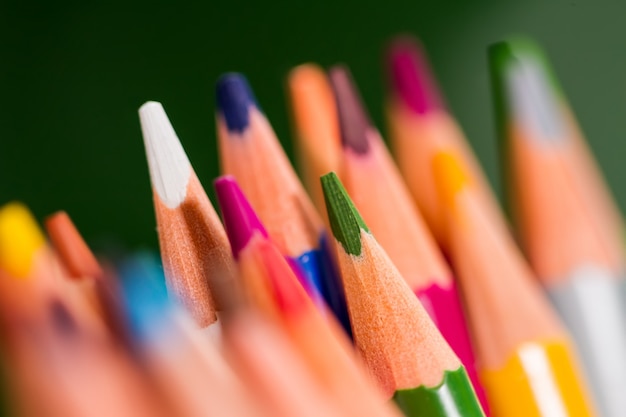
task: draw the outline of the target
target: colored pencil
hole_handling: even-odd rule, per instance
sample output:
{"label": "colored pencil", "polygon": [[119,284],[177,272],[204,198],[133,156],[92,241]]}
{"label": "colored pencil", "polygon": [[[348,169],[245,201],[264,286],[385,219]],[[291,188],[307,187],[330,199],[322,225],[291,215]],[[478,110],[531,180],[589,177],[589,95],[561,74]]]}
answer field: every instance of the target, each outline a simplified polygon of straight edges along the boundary
{"label": "colored pencil", "polygon": [[[522,244],[531,264],[577,343],[596,400],[603,416],[614,417],[623,415],[626,407],[626,307],[620,289],[624,283],[624,253],[620,243],[615,244],[622,226],[603,234],[603,224],[619,222],[617,214],[608,218],[598,204],[599,198],[585,187],[592,187],[607,196],[606,186],[597,182],[598,176],[590,173],[580,161],[583,154],[577,144],[580,140],[561,92],[539,48],[528,40],[515,39],[493,45],[490,49],[490,65],[497,111],[501,119],[499,131],[511,181],[509,196],[511,211],[516,221]],[[617,213],[614,202],[606,200],[611,212]]]}
{"label": "colored pencil", "polygon": [[117,274],[113,265],[105,260],[104,266],[100,263],[85,241],[67,213],[61,211],[47,217],[45,223],[46,228],[55,251],[70,278],[74,280],[94,307],[99,315],[106,325],[113,338],[130,348],[131,336],[126,324],[126,320],[120,300],[120,294]]}
{"label": "colored pencil", "polygon": [[[19,321],[27,324],[41,321],[46,312],[44,306],[57,295],[57,289],[55,277],[51,274],[52,254],[47,245],[44,237],[31,213],[26,206],[17,202],[12,202],[0,207],[0,304],[2,332],[9,333],[15,325],[14,317],[18,317]],[[4,336],[3,340],[7,340],[10,348],[11,337]]]}
{"label": "colored pencil", "polygon": [[484,416],[464,367],[437,329],[420,303],[384,251],[375,240],[334,173],[321,177],[329,218],[334,236],[353,328],[354,341],[365,362],[386,395],[393,398],[407,416]]}
{"label": "colored pencil", "polygon": [[153,198],[159,235],[159,242],[169,289],[191,313],[198,324],[203,328],[216,321],[216,306],[210,289],[212,278],[231,275],[221,271],[230,271],[233,267],[226,236],[218,217],[195,173],[161,104],[156,102],[147,102],[140,108],[139,112],[153,190]]}
{"label": "colored pencil", "polygon": [[297,156],[298,167],[304,183],[319,213],[325,218],[326,214],[324,199],[319,180],[321,176],[329,172],[338,170],[339,166],[340,134],[334,97],[326,75],[323,69],[314,64],[303,64],[291,70],[288,76],[288,88]]}
{"label": "colored pencil", "polygon": [[339,408],[348,415],[369,416],[399,416],[399,411],[388,405],[369,377],[356,363],[355,352],[348,338],[332,315],[326,314],[313,301],[304,286],[307,282],[302,279],[270,240],[261,223],[233,179],[226,176],[216,179],[215,187],[229,238],[234,248],[244,248],[236,252],[244,292],[259,291],[260,281],[264,284],[261,292],[268,295],[252,297],[260,310],[280,323],[308,367],[309,371],[336,401]]}
{"label": "colored pencil", "polygon": [[308,280],[322,295],[348,334],[350,329],[342,287],[328,245],[323,222],[306,194],[267,119],[261,112],[246,79],[240,74],[226,74],[217,83],[217,122],[220,156],[223,172],[234,176],[266,227],[271,238],[285,254],[300,264]]}
{"label": "colored pencil", "polygon": [[463,363],[484,409],[487,410],[487,403],[475,369],[475,361],[458,294],[450,271],[408,191],[377,130],[371,123],[348,70],[341,67],[330,69],[330,79],[336,96],[342,135],[341,169],[339,175],[348,193],[377,241],[385,251],[409,286],[418,297],[446,340]]}
{"label": "colored pencil", "polygon": [[265,415],[257,404],[253,404],[242,383],[227,365],[217,346],[199,333],[187,312],[172,304],[167,295],[161,266],[154,256],[148,253],[140,253],[124,263],[121,268],[121,279],[126,310],[143,358],[142,362],[147,372],[155,382],[160,394],[170,405],[176,415],[194,416],[215,415],[244,416],[258,416]]}
{"label": "colored pencil", "polygon": [[47,217],[45,221],[45,226],[56,254],[70,279],[74,280],[75,284],[82,292],[100,317],[107,322],[103,311],[102,300],[98,294],[99,288],[97,280],[102,280],[103,271],[95,257],[66,212],[61,211]]}
{"label": "colored pencil", "polygon": [[485,208],[497,212],[498,204],[480,167],[461,129],[453,117],[448,111],[431,72],[423,49],[417,40],[404,36],[394,40],[390,46],[388,54],[388,70],[390,82],[390,90],[386,108],[391,142],[399,168],[425,220],[439,244],[445,247],[445,226],[430,165],[432,158],[437,151],[442,150],[454,153],[468,168],[484,199],[490,202]]}
{"label": "colored pencil", "polygon": [[46,229],[56,252],[61,259],[70,277],[77,279],[94,278],[101,276],[103,272],[98,262],[66,212],[60,211],[48,217],[45,223]]}
{"label": "colored pencil", "polygon": [[435,155],[432,165],[442,206],[447,210],[450,256],[459,277],[475,339],[480,369],[480,375],[493,415],[520,416],[594,416],[587,393],[577,368],[577,362],[566,333],[505,228],[491,219],[483,207],[484,203],[462,164],[453,154],[442,152]]}
{"label": "colored pencil", "polygon": [[[223,175],[214,181],[215,190],[223,221],[234,257],[238,262],[239,269],[248,264],[248,252],[255,252],[246,248],[256,246],[256,240],[269,240],[269,235],[236,182],[235,178],[229,175]],[[301,266],[290,258],[286,257],[291,268],[298,277],[310,298],[321,308],[325,308],[325,303],[317,291],[304,276]],[[266,283],[262,283],[254,278],[248,285],[244,285],[244,289],[251,297],[256,297],[265,292],[261,287],[267,287]],[[248,274],[240,274],[240,278],[245,280]],[[247,259],[241,260],[240,255]],[[253,254],[250,259],[255,259]],[[259,269],[253,266],[253,270]]]}
{"label": "colored pencil", "polygon": [[[239,281],[237,289],[245,301],[267,316],[276,319],[279,314],[270,283],[265,276],[263,263],[258,254],[258,247],[269,240],[268,234],[232,176],[225,175],[219,178],[214,182],[214,186],[223,221],[236,263]],[[310,283],[305,280],[307,285]]]}

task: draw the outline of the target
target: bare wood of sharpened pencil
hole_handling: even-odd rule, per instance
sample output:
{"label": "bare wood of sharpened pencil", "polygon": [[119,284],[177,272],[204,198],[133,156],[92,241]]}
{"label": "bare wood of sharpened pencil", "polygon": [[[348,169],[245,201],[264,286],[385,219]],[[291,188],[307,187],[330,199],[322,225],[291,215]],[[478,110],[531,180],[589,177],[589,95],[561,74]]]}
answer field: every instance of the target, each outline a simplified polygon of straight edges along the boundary
{"label": "bare wood of sharpened pencil", "polygon": [[327,77],[323,69],[316,65],[311,63],[301,65],[291,70],[288,77],[288,85],[292,114],[294,136],[296,140],[298,162],[303,181],[309,192],[319,212],[325,217],[326,213],[324,199],[319,179],[323,175],[329,172],[338,170],[340,146],[339,128],[336,111],[336,106]]}
{"label": "bare wood of sharpened pencil", "polygon": [[[217,123],[220,157],[223,173],[233,175],[262,221],[272,239],[287,256],[296,257],[319,246],[319,235],[324,231],[323,222],[306,193],[267,118],[255,105],[249,104],[246,110],[247,125],[242,131],[230,129],[223,112],[218,112]],[[229,79],[225,79],[221,85],[227,85]]]}
{"label": "bare wood of sharpened pencil", "polygon": [[[371,123],[348,70],[342,67],[335,67],[330,70],[331,82],[335,92],[340,114],[343,146],[340,151],[341,165],[339,176],[351,198],[378,242],[384,249],[412,290],[416,292],[435,284],[445,287],[450,287],[451,274],[435,242],[384,144],[379,132]],[[349,117],[355,113],[362,113],[362,117]]]}
{"label": "bare wood of sharpened pencil", "polygon": [[477,195],[478,191],[463,170],[460,160],[451,153],[437,153],[433,167],[443,207],[447,208],[452,258],[462,286],[482,366],[493,368],[499,368],[518,346],[527,340],[561,338],[565,333],[539,286],[507,231],[498,227],[484,211],[482,201]]}
{"label": "bare wood of sharpened pencil", "polygon": [[233,266],[226,235],[217,215],[198,179],[161,105],[155,102],[147,102],[139,111],[152,184],[155,209],[159,233],[159,239],[168,287],[189,311],[200,326],[204,327],[216,321],[215,311],[216,307],[210,288],[212,277],[228,275],[233,271]]}
{"label": "bare wood of sharpened pencil", "polygon": [[463,366],[441,335],[416,297],[384,251],[372,236],[341,186],[335,174],[331,173],[321,178],[337,249],[352,325],[355,343],[386,397],[391,398],[397,390],[411,389],[422,386],[435,387],[441,384],[445,371],[456,371]]}
{"label": "bare wood of sharpened pencil", "polygon": [[568,336],[548,302],[506,229],[491,218],[461,162],[451,153],[440,152],[433,158],[433,173],[436,179],[442,206],[446,208],[451,258],[461,282],[480,360],[481,376],[494,415],[508,415],[517,417],[544,416],[595,416]]}
{"label": "bare wood of sharpened pencil", "polygon": [[[389,122],[389,135],[400,170],[428,225],[439,244],[446,248],[445,220],[443,216],[430,166],[432,158],[437,151],[453,152],[466,165],[486,203],[485,208],[495,213],[499,210],[497,201],[490,188],[489,183],[463,132],[451,113],[447,109],[442,96],[438,90],[435,78],[429,67],[426,54],[418,40],[407,36],[401,36],[394,40],[389,48],[388,63],[391,88],[386,108],[387,118]],[[498,214],[495,221],[503,221],[502,216]]]}

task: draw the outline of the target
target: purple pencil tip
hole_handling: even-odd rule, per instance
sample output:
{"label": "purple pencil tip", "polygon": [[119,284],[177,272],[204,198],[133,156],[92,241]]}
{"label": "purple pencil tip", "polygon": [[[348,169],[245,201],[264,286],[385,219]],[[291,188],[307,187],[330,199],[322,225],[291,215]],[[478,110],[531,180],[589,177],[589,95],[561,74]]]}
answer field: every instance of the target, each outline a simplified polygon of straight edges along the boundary
{"label": "purple pencil tip", "polygon": [[334,66],[329,71],[329,80],[335,96],[341,133],[342,144],[346,147],[350,148],[355,152],[361,154],[366,154],[369,150],[369,145],[367,132],[371,124],[359,93],[353,80],[350,72],[347,67],[341,66]]}
{"label": "purple pencil tip", "polygon": [[264,237],[268,238],[268,234],[248,201],[239,187],[234,177],[229,175],[225,175],[218,178],[214,181],[214,185],[226,232],[229,239],[234,257],[238,258],[239,254],[246,246],[255,233],[259,233]]}
{"label": "purple pencil tip", "polygon": [[419,114],[426,114],[431,111],[444,108],[443,104],[433,77],[429,68],[425,54],[420,44],[412,38],[403,37],[397,39],[391,44],[388,58],[388,62],[392,88],[395,95],[405,103],[410,109]]}

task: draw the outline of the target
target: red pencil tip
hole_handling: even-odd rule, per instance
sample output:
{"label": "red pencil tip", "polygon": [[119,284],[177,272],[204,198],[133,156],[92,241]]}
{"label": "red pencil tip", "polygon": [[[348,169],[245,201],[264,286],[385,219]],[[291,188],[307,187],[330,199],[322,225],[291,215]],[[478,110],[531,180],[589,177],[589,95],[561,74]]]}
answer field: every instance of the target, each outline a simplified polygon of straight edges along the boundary
{"label": "red pencil tip", "polygon": [[280,309],[285,313],[295,313],[307,305],[307,303],[312,303],[307,293],[295,273],[289,265],[287,261],[274,245],[267,244],[260,247],[260,252],[274,292],[275,299]]}

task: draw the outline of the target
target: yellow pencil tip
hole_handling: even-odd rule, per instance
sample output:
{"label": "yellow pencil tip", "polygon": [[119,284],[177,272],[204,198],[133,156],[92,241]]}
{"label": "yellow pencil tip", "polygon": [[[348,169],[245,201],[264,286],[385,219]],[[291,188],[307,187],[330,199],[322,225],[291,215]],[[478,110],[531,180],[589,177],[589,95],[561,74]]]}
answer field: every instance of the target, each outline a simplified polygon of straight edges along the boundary
{"label": "yellow pencil tip", "polygon": [[432,164],[433,173],[436,186],[441,202],[450,208],[454,208],[456,195],[465,187],[470,183],[469,178],[464,169],[461,163],[455,156],[450,153],[441,151],[433,157]]}
{"label": "yellow pencil tip", "polygon": [[16,278],[23,278],[27,277],[32,267],[34,254],[45,245],[45,239],[36,221],[27,207],[20,203],[12,202],[0,208],[0,268]]}

